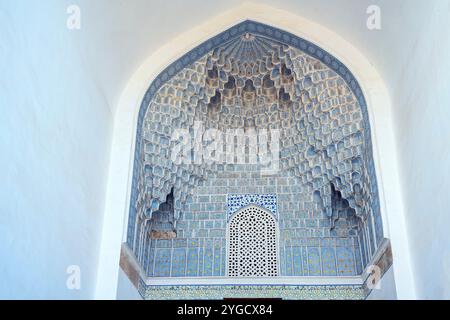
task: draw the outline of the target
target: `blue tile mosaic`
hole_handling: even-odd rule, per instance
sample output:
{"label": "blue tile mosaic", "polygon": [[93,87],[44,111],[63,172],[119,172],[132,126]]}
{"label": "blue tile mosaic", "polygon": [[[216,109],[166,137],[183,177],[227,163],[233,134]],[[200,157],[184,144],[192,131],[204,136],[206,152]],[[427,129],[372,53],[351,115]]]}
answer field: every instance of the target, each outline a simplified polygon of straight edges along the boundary
{"label": "blue tile mosaic", "polygon": [[245,207],[253,204],[261,207],[266,209],[270,212],[278,219],[277,198],[277,194],[231,194],[227,198],[227,210],[228,220],[236,212]]}
{"label": "blue tile mosaic", "polygon": [[294,247],[292,248],[293,254],[293,275],[297,276],[301,276],[303,275],[302,262],[302,257],[301,248],[299,247]]}
{"label": "blue tile mosaic", "polygon": [[354,262],[354,258],[352,250],[346,247],[338,247],[336,250],[337,260],[338,270],[338,274],[344,276],[350,275],[354,275],[355,273]]}
{"label": "blue tile mosaic", "polygon": [[172,269],[171,276],[174,277],[183,277],[187,274],[185,273],[186,263],[186,250],[184,249],[174,249],[173,251],[172,264]]}
{"label": "blue tile mosaic", "polygon": [[166,277],[170,276],[171,253],[171,249],[156,249],[155,261],[154,276],[161,277]]}
{"label": "blue tile mosaic", "polygon": [[210,285],[184,286],[155,286],[147,285],[141,281],[138,290],[142,297],[146,300],[211,300],[209,299],[221,300],[225,298],[251,298],[255,299],[262,298],[276,299],[297,300],[362,300],[367,296],[361,285],[350,285],[310,286],[306,285],[302,286],[294,285]]}
{"label": "blue tile mosaic", "polygon": [[321,264],[320,253],[319,248],[311,247],[309,248],[308,249],[308,261],[309,275],[312,276],[320,276],[321,274]]}
{"label": "blue tile mosaic", "polygon": [[198,249],[196,248],[192,248],[188,250],[187,261],[187,269],[186,276],[191,277],[197,276],[198,274],[198,258],[199,260],[198,253]]}
{"label": "blue tile mosaic", "polygon": [[213,252],[213,248],[206,248],[205,251],[204,260],[204,264],[203,268],[204,268],[203,276],[212,276],[213,274],[214,256]]}
{"label": "blue tile mosaic", "polygon": [[221,271],[222,271],[221,266],[222,261],[221,260],[221,249],[220,247],[216,247],[215,249],[214,247],[214,268],[213,275],[216,276],[221,276],[223,275]]}
{"label": "blue tile mosaic", "polygon": [[322,247],[321,250],[322,268],[323,272],[322,270],[323,275],[328,276],[334,276],[337,274],[336,270],[336,266],[335,249],[333,248],[326,247]]}
{"label": "blue tile mosaic", "polygon": [[290,247],[286,247],[286,258],[285,256],[286,262],[286,276],[293,276],[293,267],[292,252],[292,248]]}

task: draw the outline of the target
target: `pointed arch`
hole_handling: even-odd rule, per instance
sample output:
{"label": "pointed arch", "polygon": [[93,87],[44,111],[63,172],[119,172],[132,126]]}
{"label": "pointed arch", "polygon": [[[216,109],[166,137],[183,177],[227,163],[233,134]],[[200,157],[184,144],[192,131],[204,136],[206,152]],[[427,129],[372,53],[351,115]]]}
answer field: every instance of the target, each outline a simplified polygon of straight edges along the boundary
{"label": "pointed arch", "polygon": [[[115,293],[120,242],[124,239],[120,235],[121,229],[126,236],[126,224],[133,180],[131,167],[137,161],[134,155],[137,148],[135,141],[139,119],[142,115],[142,105],[148,104],[151,92],[146,86],[150,83],[157,84],[176,70],[167,67],[180,57],[181,53],[190,51],[214,33],[219,34],[231,26],[249,19],[260,21],[268,25],[277,25],[295,38],[299,36],[308,40],[312,49],[316,45],[318,55],[322,55],[325,50],[344,63],[336,62],[335,67],[342,71],[351,69],[356,76],[351,78],[349,84],[357,96],[364,100],[367,110],[365,117],[372,128],[369,132],[373,145],[375,174],[379,183],[380,202],[379,207],[384,220],[383,229],[385,236],[391,235],[394,248],[394,258],[397,264],[396,275],[399,297],[409,297],[414,291],[412,279],[409,268],[409,253],[404,229],[403,208],[400,195],[396,164],[395,146],[393,145],[392,130],[390,119],[390,101],[382,80],[374,68],[357,50],[334,33],[305,19],[281,10],[261,5],[245,4],[210,21],[178,37],[149,57],[130,80],[121,97],[115,125],[110,175],[105,211],[105,218],[100,255],[97,290],[97,297],[108,297]],[[164,68],[167,72],[165,76],[161,72]],[[381,176],[380,167],[384,168]],[[144,101],[140,100],[145,95]]]}

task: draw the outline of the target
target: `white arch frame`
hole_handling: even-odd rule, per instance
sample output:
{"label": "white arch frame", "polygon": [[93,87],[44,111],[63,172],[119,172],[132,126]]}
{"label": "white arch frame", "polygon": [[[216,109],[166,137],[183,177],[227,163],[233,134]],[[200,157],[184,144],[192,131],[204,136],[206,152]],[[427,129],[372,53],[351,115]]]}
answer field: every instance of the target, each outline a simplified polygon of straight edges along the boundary
{"label": "white arch frame", "polygon": [[397,295],[399,299],[414,299],[416,295],[411,267],[404,211],[399,180],[396,149],[393,128],[391,100],[380,74],[357,49],[334,32],[318,24],[286,11],[269,6],[251,3],[245,3],[237,7],[213,18],[200,25],[173,38],[147,58],[129,80],[120,98],[115,116],[108,185],[107,190],[95,296],[98,299],[115,299],[116,295],[119,270],[120,248],[126,237],[136,133],[137,117],[142,100],[148,87],[161,71],[184,54],[215,35],[241,22],[249,19],[279,28],[296,35],[315,44],[339,59],[353,74],[358,81],[366,99],[371,127],[371,134],[375,167],[377,176],[384,235],[390,239],[392,244]]}

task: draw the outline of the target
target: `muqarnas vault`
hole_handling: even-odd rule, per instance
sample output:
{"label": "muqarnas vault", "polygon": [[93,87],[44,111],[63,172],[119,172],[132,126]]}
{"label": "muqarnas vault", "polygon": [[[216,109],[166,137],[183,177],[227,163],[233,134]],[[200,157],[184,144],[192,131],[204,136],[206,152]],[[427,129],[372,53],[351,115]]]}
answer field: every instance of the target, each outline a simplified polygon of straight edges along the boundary
{"label": "muqarnas vault", "polygon": [[[314,44],[278,29],[250,21],[246,21],[210,39],[172,64],[155,79],[146,94],[139,114],[133,180],[126,246],[139,266],[139,289],[144,298],[153,299],[180,297],[189,298],[272,297],[293,299],[322,298],[362,298],[368,293],[364,282],[343,284],[337,278],[360,277],[385,243],[381,218],[366,102],[357,81],[346,67],[332,56]],[[192,131],[196,123],[200,123],[207,129],[265,132],[279,130],[279,169],[267,175],[258,163],[203,162],[175,163],[170,155],[175,145],[174,131],[180,129]],[[231,140],[235,148],[246,154],[245,161],[259,147],[240,139]],[[316,277],[317,281],[311,285],[301,284],[303,279]],[[152,285],[152,279],[168,280],[166,285]],[[276,279],[289,279],[288,284],[278,285]],[[195,279],[212,280],[197,284]],[[194,143],[193,149],[205,147]]]}

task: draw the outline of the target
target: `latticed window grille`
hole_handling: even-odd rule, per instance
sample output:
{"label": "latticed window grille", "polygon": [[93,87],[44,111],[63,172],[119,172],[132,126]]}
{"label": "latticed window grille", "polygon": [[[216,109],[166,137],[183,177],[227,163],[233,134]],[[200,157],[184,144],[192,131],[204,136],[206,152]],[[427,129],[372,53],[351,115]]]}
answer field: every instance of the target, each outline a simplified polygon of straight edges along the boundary
{"label": "latticed window grille", "polygon": [[241,210],[232,217],[228,226],[228,276],[233,277],[271,277],[278,276],[278,250],[277,227],[277,222],[272,214],[256,206],[250,206]]}

